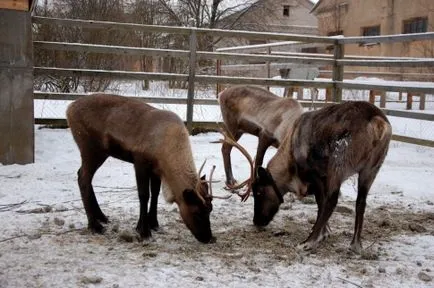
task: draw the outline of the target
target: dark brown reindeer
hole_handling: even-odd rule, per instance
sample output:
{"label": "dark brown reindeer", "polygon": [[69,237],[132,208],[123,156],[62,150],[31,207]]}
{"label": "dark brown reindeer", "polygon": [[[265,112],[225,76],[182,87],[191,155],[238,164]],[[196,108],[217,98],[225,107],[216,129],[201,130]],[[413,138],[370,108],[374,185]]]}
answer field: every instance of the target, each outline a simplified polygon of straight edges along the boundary
{"label": "dark brown reindeer", "polygon": [[292,133],[287,135],[280,147],[265,169],[260,167],[252,187],[254,198],[254,224],[258,226],[266,226],[273,219],[283,201],[283,195],[290,191],[302,198],[312,192],[315,196],[318,207],[317,219],[308,238],[300,246],[306,250],[315,249],[320,242],[329,235],[328,221],[337,203],[341,185],[349,176],[358,173],[358,191],[356,203],[356,214],[354,235],[351,244],[351,248],[355,253],[360,253],[362,248],[360,237],[362,230],[367,195],[374,180],[386,156],[392,132],[391,126],[383,112],[372,104],[365,102],[347,102],[347,103],[331,105],[320,110],[304,113],[295,123]]}
{"label": "dark brown reindeer", "polygon": [[[140,217],[136,228],[142,239],[151,236],[151,229],[157,229],[159,225],[157,219],[157,200],[162,182],[164,196],[169,203],[175,202],[179,208],[181,217],[194,236],[200,241],[206,243],[214,241],[210,226],[210,213],[212,209],[212,194],[207,192],[209,187],[204,176],[200,178],[194,163],[188,133],[182,120],[174,113],[153,108],[140,100],[113,95],[95,94],[78,99],[67,108],[67,119],[73,136],[81,153],[82,164],[78,172],[78,182],[82,199],[88,220],[88,227],[94,232],[103,233],[104,229],[101,223],[107,223],[108,219],[101,210],[96,198],[92,185],[93,175],[109,156],[134,164],[137,185],[140,203]],[[148,213],[149,190],[151,190],[151,199],[150,208]]]}
{"label": "dark brown reindeer", "polygon": [[[233,86],[222,91],[218,96],[225,129],[231,136],[236,143],[244,133],[252,134],[258,137],[258,145],[255,160],[255,167],[259,167],[262,165],[264,156],[268,147],[273,146],[277,148],[283,140],[284,137],[291,129],[295,120],[300,116],[303,110],[302,107],[296,100],[288,98],[282,98],[264,89],[253,86]],[[222,151],[227,187],[231,189],[238,189],[250,183],[246,181],[239,185],[235,185],[236,181],[233,176],[230,154],[233,146],[228,143],[223,142]],[[244,194],[239,194],[245,202],[251,191],[249,187]]]}

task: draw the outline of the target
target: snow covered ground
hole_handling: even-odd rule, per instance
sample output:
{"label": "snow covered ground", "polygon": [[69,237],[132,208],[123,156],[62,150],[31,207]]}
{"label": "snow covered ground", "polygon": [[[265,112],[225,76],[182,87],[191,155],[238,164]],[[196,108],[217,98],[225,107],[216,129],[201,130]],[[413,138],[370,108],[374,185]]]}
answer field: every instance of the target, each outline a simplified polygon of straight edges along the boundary
{"label": "snow covered ground", "polygon": [[[98,171],[93,182],[99,203],[110,220],[105,235],[95,235],[88,232],[87,223],[78,188],[76,172],[80,164],[80,157],[69,130],[53,130],[36,128],[36,163],[29,165],[0,166],[0,287],[284,287],[434,287],[434,149],[396,142],[392,142],[385,162],[369,194],[363,234],[364,254],[355,255],[348,252],[353,230],[356,190],[356,181],[353,177],[344,184],[338,206],[331,219],[332,236],[314,253],[301,252],[294,247],[309,235],[316,216],[316,204],[310,197],[300,202],[287,195],[279,213],[266,229],[259,230],[253,226],[253,199],[242,204],[236,196],[226,200],[215,200],[211,220],[213,232],[217,239],[217,243],[205,245],[196,241],[181,220],[176,205],[168,205],[161,196],[159,202],[159,214],[160,232],[154,232],[152,241],[139,242],[134,238],[133,230],[138,219],[139,206],[132,165],[110,158]],[[228,193],[223,188],[224,175],[220,144],[209,144],[221,137],[215,132],[190,137],[197,167],[207,158],[206,170],[216,164],[214,194],[224,195]],[[433,122],[390,117],[394,133],[434,140]],[[123,95],[185,97],[185,90],[170,90],[154,82],[151,91],[142,91],[139,83],[120,87],[114,91]],[[35,117],[63,118],[68,101],[39,101],[35,102]],[[199,106],[195,109],[194,120],[221,121],[218,106]],[[234,174],[239,181],[248,177],[248,165],[238,151],[232,151]],[[256,152],[257,139],[247,135],[241,138],[241,143],[252,155]],[[345,99],[367,100],[367,92],[345,91]],[[178,105],[155,105],[161,108],[173,110],[184,118],[186,108]],[[196,98],[214,98],[208,91],[198,91]],[[405,109],[405,103],[387,103],[394,109]],[[434,102],[427,102],[427,113],[434,113]],[[276,151],[270,147],[265,159],[265,164]],[[388,99],[396,100],[397,94],[388,94]],[[275,87],[273,92],[281,95],[281,91]],[[427,100],[434,100],[432,94]]]}
{"label": "snow covered ground", "polygon": [[[142,243],[131,237],[138,218],[138,201],[132,165],[110,158],[95,175],[94,184],[98,200],[111,221],[105,235],[93,235],[86,230],[87,222],[80,198],[76,173],[80,163],[80,157],[69,130],[36,129],[36,163],[28,165],[0,166],[0,287],[309,287],[433,287],[434,263],[434,149],[393,142],[385,162],[369,194],[363,234],[364,253],[360,256],[348,252],[354,224],[355,179],[351,179],[344,184],[337,209],[331,219],[332,236],[322,244],[316,253],[299,252],[294,246],[307,237],[316,215],[316,206],[310,197],[301,202],[286,195],[282,209],[266,229],[258,230],[252,225],[253,199],[242,204],[236,196],[226,200],[215,199],[211,220],[213,232],[217,239],[217,243],[205,245],[196,241],[180,219],[176,206],[165,203],[162,196],[159,200],[159,219],[161,231],[153,234],[153,240]],[[212,164],[216,165],[214,193],[221,195],[228,193],[223,188],[224,173],[219,144],[208,143],[221,138],[216,132],[191,137],[196,165],[207,159],[206,172]],[[248,176],[247,164],[239,152],[233,151],[234,174],[240,181]],[[254,155],[257,142],[255,137],[243,136],[240,142]],[[271,157],[276,149],[269,149],[265,161]]]}

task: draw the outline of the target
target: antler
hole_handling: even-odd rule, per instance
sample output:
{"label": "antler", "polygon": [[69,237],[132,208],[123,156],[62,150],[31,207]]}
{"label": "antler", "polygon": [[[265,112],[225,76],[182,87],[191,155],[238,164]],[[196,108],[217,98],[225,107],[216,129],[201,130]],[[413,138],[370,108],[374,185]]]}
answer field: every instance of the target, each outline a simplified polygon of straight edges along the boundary
{"label": "antler", "polygon": [[221,139],[217,142],[222,143],[226,143],[238,149],[247,159],[249,163],[250,167],[250,178],[249,178],[240,184],[234,185],[232,185],[226,184],[227,188],[228,189],[233,191],[234,190],[240,189],[247,185],[247,190],[243,193],[236,193],[237,195],[241,197],[241,201],[244,202],[247,200],[252,190],[252,185],[254,177],[254,162],[249,154],[245,148],[243,147],[232,138],[234,137],[229,136],[227,132],[224,130],[222,130],[221,133],[224,137],[224,139]]}
{"label": "antler", "polygon": [[231,194],[227,196],[214,196],[212,192],[212,178],[214,171],[216,167],[214,164],[213,166],[210,173],[209,182],[209,193],[212,198],[213,200],[213,198],[220,199],[228,199],[233,195]]}
{"label": "antler", "polygon": [[199,179],[201,177],[201,173],[204,167],[207,160],[208,159],[205,159],[200,168],[198,173]]}

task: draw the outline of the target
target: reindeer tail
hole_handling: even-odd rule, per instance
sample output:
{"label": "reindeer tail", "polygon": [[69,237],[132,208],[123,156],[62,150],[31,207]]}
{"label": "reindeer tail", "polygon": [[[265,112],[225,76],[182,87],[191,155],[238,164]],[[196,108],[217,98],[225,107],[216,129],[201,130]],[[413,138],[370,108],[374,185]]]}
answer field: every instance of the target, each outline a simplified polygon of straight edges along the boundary
{"label": "reindeer tail", "polygon": [[389,122],[383,118],[379,116],[375,116],[370,122],[370,125],[372,129],[375,136],[375,140],[380,141],[386,138],[390,139],[392,134],[392,128]]}

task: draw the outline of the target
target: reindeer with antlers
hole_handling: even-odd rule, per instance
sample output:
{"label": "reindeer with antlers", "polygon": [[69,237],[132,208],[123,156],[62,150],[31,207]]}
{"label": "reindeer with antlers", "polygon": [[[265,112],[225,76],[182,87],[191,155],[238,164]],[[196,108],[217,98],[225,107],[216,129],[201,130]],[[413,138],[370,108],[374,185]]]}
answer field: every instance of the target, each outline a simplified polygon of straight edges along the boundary
{"label": "reindeer with antlers", "polygon": [[[284,137],[291,129],[296,119],[298,119],[303,111],[302,107],[298,101],[288,98],[282,98],[264,89],[253,86],[234,86],[224,90],[218,95],[218,99],[220,106],[225,128],[227,132],[236,143],[245,132],[258,137],[258,145],[255,160],[255,167],[259,167],[262,165],[264,156],[268,147],[273,146],[277,148],[282,142]],[[226,177],[226,184],[228,189],[233,190],[240,189],[248,184],[250,180],[237,185],[233,176],[230,153],[233,145],[225,142],[224,141],[221,149],[223,158]],[[244,202],[247,199],[251,191],[248,189],[244,194],[239,194]]]}
{"label": "reindeer with antlers", "polygon": [[[337,204],[341,183],[354,174],[358,174],[358,191],[356,203],[356,215],[354,233],[350,249],[359,254],[362,248],[360,239],[361,235],[367,195],[374,180],[387,154],[392,132],[391,125],[382,111],[372,104],[365,102],[347,102],[347,103],[331,105],[320,110],[304,113],[296,122],[291,133],[287,134],[277,152],[269,162],[266,168],[259,167],[255,178],[252,172],[251,179],[255,179],[252,186],[254,198],[254,224],[258,226],[266,226],[273,218],[278,211],[285,194],[290,191],[294,193],[301,198],[307,195],[308,191],[314,193],[318,207],[317,219],[308,238],[300,246],[306,250],[315,249],[319,243],[329,236],[328,220]],[[251,159],[243,148],[226,134],[223,142],[236,147],[248,158],[249,163],[253,164]]]}
{"label": "reindeer with antlers", "polygon": [[[151,229],[157,229],[159,225],[157,219],[157,202],[161,184],[166,201],[177,204],[183,221],[197,239],[202,242],[206,243],[214,241],[210,225],[210,213],[212,209],[212,202],[211,178],[208,183],[204,176],[200,177],[202,166],[197,174],[193,158],[188,133],[182,120],[173,112],[160,110],[152,107],[139,100],[114,95],[95,94],[78,99],[67,108],[67,119],[73,136],[81,153],[82,164],[78,172],[78,182],[90,229],[95,232],[101,233],[105,230],[101,223],[107,223],[108,219],[101,210],[96,198],[92,185],[93,175],[109,156],[134,164],[140,204],[140,216],[136,229],[142,238],[151,237]],[[148,214],[149,189],[151,192],[151,203]]]}

